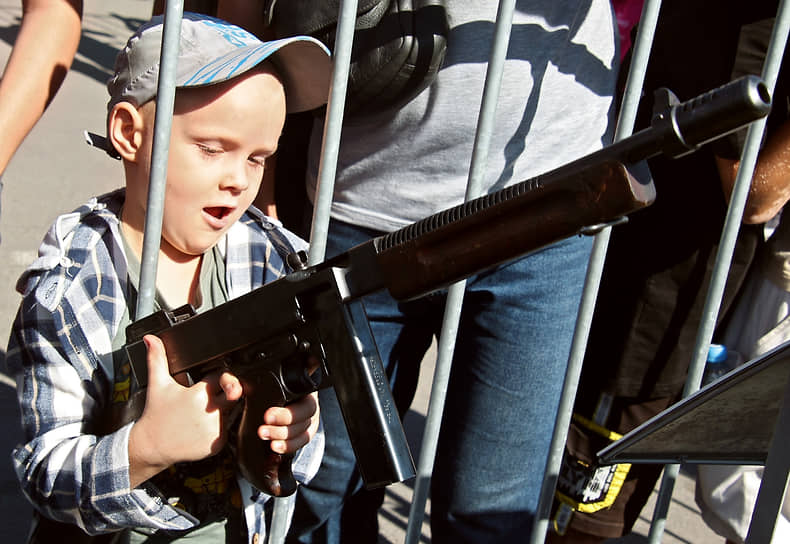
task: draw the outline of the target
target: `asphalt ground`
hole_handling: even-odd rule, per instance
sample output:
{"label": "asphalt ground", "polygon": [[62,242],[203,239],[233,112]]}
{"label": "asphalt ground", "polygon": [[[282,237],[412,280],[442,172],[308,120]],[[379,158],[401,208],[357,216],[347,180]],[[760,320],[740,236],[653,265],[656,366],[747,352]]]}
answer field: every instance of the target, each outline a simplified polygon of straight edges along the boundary
{"label": "asphalt ground", "polygon": [[[3,176],[2,209],[0,216],[0,315],[0,346],[4,346],[20,299],[14,288],[17,278],[35,257],[37,247],[46,230],[58,214],[72,210],[92,196],[114,189],[123,183],[121,164],[85,144],[81,134],[84,129],[103,134],[106,97],[104,83],[109,76],[115,54],[136,26],[149,17],[152,2],[148,0],[104,1],[86,1],[83,34],[77,57],[60,91],[44,116],[26,140]],[[4,373],[0,373],[0,516],[0,541],[7,543],[25,542],[31,509],[19,490],[10,460],[10,451],[21,439],[13,381]],[[682,471],[675,489],[663,539],[665,543],[717,544],[724,541],[704,526],[693,499],[693,480],[687,471]],[[403,543],[412,494],[412,482],[390,486],[380,516],[380,543]],[[420,438],[423,430],[434,360],[429,355],[424,366],[417,398],[405,421],[415,459],[419,458]],[[21,4],[18,0],[0,0],[0,65],[4,66],[19,27]],[[634,534],[615,543],[645,543],[652,512],[652,499],[641,515]],[[430,501],[422,528],[421,542],[430,542]]]}

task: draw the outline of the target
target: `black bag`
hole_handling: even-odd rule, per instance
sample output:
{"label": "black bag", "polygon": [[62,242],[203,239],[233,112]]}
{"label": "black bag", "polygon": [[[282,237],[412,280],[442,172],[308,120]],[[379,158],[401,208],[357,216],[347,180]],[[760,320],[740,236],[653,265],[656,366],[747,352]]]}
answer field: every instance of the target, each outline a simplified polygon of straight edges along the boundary
{"label": "black bag", "polygon": [[[346,116],[396,109],[412,99],[432,82],[444,59],[449,28],[442,0],[359,0],[352,51],[345,112]],[[339,10],[339,0],[265,0],[264,5],[264,23],[277,38],[298,35],[310,35],[322,41],[329,49],[333,50]]]}

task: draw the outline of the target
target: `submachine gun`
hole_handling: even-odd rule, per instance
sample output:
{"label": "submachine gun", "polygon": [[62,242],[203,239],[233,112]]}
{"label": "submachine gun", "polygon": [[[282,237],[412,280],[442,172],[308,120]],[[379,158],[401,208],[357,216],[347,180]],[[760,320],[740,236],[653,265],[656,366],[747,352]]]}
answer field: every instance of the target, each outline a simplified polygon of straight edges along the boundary
{"label": "submachine gun", "polygon": [[[360,297],[384,288],[398,301],[415,298],[573,235],[590,233],[652,203],[656,195],[652,181],[638,181],[628,173],[629,166],[660,153],[678,157],[768,114],[771,104],[770,93],[761,79],[749,75],[681,104],[667,89],[649,127],[603,149],[544,174],[436,214],[387,235],[377,237],[316,266],[305,267],[305,254],[288,257],[294,271],[278,280],[196,316],[190,311],[158,312],[128,326],[126,349],[141,388],[146,384],[146,351],[141,337],[154,333],[164,341],[171,375],[187,372],[195,379],[215,369],[227,369],[238,377],[243,387],[242,412],[231,442],[242,474],[256,487],[278,497],[295,492],[290,456],[275,454],[255,432],[269,406],[281,406],[319,389],[334,386],[363,479],[369,489],[414,477],[413,461]],[[320,369],[309,373],[317,360]]]}

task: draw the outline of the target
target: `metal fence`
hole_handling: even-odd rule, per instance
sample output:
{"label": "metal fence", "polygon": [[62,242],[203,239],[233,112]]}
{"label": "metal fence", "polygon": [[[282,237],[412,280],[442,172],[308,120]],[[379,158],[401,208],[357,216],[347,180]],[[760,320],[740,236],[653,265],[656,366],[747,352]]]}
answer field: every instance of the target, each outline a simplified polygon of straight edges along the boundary
{"label": "metal fence", "polygon": [[[161,230],[170,128],[174,101],[175,62],[183,10],[183,1],[167,1],[166,8],[155,126],[155,134],[141,270],[137,316],[145,316],[153,311],[158,248]],[[545,538],[556,479],[559,469],[610,235],[610,227],[606,227],[595,236],[570,356],[564,388],[531,542],[540,544]],[[318,264],[324,256],[339,145],[357,4],[357,0],[341,0],[337,36],[334,49],[335,66],[328,105],[317,197],[310,238],[311,247],[309,264]],[[709,289],[684,392],[687,396],[699,388],[708,347],[711,341],[760,143],[765,124],[763,120],[751,124],[721,238],[712,281]],[[418,542],[426,502],[465,284],[461,282],[450,287],[418,468],[406,537],[408,543]],[[516,0],[500,0],[499,6],[472,160],[466,197],[470,200],[481,193],[480,182],[493,126],[492,117],[496,104]],[[660,0],[645,0],[615,135],[615,141],[629,136],[632,132],[660,7]],[[748,539],[751,544],[769,542],[787,480],[790,445],[783,440],[773,440],[769,453],[761,490]],[[790,17],[788,3],[783,0],[780,4],[771,44],[762,75],[769,89],[773,92],[787,39]],[[649,537],[651,542],[660,542],[664,529],[668,507],[679,465],[667,465],[665,469]],[[288,499],[277,499],[269,543],[282,542],[287,528]],[[788,436],[788,416],[779,417],[781,435]]]}

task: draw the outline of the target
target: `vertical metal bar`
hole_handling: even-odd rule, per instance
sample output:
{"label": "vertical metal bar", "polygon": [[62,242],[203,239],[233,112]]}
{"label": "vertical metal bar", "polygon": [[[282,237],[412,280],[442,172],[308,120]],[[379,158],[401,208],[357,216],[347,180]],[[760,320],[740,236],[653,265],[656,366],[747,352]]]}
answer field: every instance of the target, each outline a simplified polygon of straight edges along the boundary
{"label": "vertical metal bar", "polygon": [[[542,485],[541,494],[530,539],[531,544],[540,544],[544,542],[548,528],[554,494],[568,432],[598,291],[612,227],[605,227],[594,239],[568,362],[563,389]],[[661,0],[647,0],[643,7],[636,38],[623,101],[617,123],[614,141],[618,141],[632,134],[659,12]]]}
{"label": "vertical metal bar", "polygon": [[[340,0],[338,22],[333,54],[333,70],[325,120],[314,208],[311,227],[308,265],[312,266],[323,261],[325,256],[331,207],[335,182],[351,55],[358,0]],[[268,544],[280,544],[284,542],[290,523],[295,497],[293,496],[275,499],[268,540]]]}
{"label": "vertical metal bar", "polygon": [[[438,441],[445,400],[462,307],[466,281],[462,280],[449,287],[437,350],[437,356],[418,467],[406,533],[405,542],[411,544],[419,541]],[[510,36],[516,0],[500,0],[496,20],[494,38],[487,71],[465,196],[467,201],[481,196],[486,166],[495,119],[495,115]]]}
{"label": "vertical metal bar", "polygon": [[[711,283],[707,293],[702,319],[698,331],[693,357],[683,392],[684,397],[699,389],[708,349],[713,335],[744,209],[766,122],[764,118],[751,124],[748,129],[745,147],[742,153],[740,165],[727,213],[712,275]],[[788,36],[788,2],[781,0],[763,69],[762,77],[771,94],[773,94]],[[649,543],[659,543],[663,533],[672,491],[680,466],[676,463],[665,467],[659,494],[655,508],[649,536]]]}
{"label": "vertical metal bar", "polygon": [[747,536],[745,540],[746,544],[758,544],[771,542],[775,527],[785,494],[790,468],[790,440],[786,437],[790,436],[790,382],[788,382],[775,427],[762,478],[761,483]]}
{"label": "vertical metal bar", "polygon": [[425,508],[430,489],[430,484],[447,390],[457,334],[466,282],[464,281],[449,286],[440,336],[437,347],[437,358],[434,371],[422,443],[404,542],[410,544],[419,543],[425,512]]}
{"label": "vertical metal bar", "polygon": [[334,64],[323,137],[310,239],[309,266],[324,261],[331,206],[333,195],[345,103],[354,28],[356,20],[358,0],[341,0],[336,40],[333,52]]}
{"label": "vertical metal bar", "polygon": [[157,91],[152,158],[145,221],[137,304],[134,319],[139,319],[153,312],[156,287],[156,276],[160,243],[167,171],[167,164],[175,91],[176,68],[183,11],[183,1],[166,1],[164,17],[162,45],[160,55],[160,67]]}

